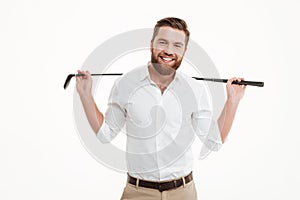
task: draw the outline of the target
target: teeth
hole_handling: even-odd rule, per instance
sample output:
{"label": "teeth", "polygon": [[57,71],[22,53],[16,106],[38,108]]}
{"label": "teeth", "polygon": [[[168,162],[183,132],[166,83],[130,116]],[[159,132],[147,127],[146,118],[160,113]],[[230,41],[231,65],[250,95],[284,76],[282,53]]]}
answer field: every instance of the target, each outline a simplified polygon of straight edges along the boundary
{"label": "teeth", "polygon": [[171,58],[167,58],[163,57],[163,60],[169,61],[173,60]]}

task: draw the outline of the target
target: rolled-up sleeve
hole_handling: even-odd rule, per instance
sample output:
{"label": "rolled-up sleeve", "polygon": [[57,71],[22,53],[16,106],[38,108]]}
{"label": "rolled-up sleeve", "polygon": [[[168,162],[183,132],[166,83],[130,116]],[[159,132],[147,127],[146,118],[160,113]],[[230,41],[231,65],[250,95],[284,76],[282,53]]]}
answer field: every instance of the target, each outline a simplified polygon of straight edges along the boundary
{"label": "rolled-up sleeve", "polygon": [[208,92],[204,89],[199,99],[198,100],[199,104],[198,106],[198,110],[192,113],[192,125],[194,130],[196,134],[208,150],[214,151],[218,151],[222,146],[222,142],[221,135],[217,122],[213,117],[212,107],[210,99],[208,95]]}
{"label": "rolled-up sleeve", "polygon": [[120,100],[120,96],[121,94],[117,86],[118,80],[114,83],[114,85],[110,93],[108,103],[108,107],[105,113],[104,120],[104,121],[100,129],[97,134],[97,138],[103,143],[108,143],[112,141],[118,134],[122,129],[125,123],[126,117],[126,113],[123,105]]}

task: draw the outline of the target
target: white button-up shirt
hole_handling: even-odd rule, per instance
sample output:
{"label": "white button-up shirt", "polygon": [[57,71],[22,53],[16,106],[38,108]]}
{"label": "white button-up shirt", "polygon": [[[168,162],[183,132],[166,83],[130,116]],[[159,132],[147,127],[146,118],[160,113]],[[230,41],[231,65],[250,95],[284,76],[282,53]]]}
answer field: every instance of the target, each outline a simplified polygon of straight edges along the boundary
{"label": "white button-up shirt", "polygon": [[111,91],[108,103],[108,108],[105,114],[105,119],[96,137],[103,143],[109,143],[120,131],[124,131],[127,135],[126,152],[126,157],[128,173],[134,177],[146,180],[157,181],[161,181],[179,178],[188,174],[192,171],[193,165],[193,154],[191,146],[196,134],[204,144],[207,149],[215,151],[219,150],[222,144],[220,133],[217,123],[212,117],[212,105],[207,90],[203,84],[203,82],[197,81],[181,72],[176,71],[174,79],[165,90],[162,95],[160,88],[151,80],[147,66],[138,67],[117,79]]}

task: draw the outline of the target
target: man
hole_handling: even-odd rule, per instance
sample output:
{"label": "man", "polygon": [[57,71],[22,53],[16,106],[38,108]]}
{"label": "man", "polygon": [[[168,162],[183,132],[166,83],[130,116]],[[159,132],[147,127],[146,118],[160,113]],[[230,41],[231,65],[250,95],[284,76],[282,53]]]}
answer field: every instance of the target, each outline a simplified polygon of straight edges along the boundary
{"label": "man", "polygon": [[146,65],[135,69],[125,74],[115,82],[111,92],[105,117],[98,109],[91,93],[92,81],[89,71],[78,71],[86,76],[76,77],[76,86],[79,94],[88,120],[93,130],[101,142],[105,143],[109,142],[126,126],[127,141],[126,154],[128,173],[128,179],[121,199],[153,200],[158,199],[197,199],[197,195],[192,174],[193,159],[191,145],[195,134],[197,135],[207,148],[214,151],[219,150],[226,138],[232,125],[235,114],[239,103],[244,94],[246,86],[233,85],[232,81],[237,80],[241,82],[242,78],[230,78],[226,86],[227,98],[222,113],[216,122],[212,117],[212,108],[207,91],[203,84],[182,73],[177,72],[187,48],[190,34],[184,21],[177,18],[164,18],[157,22],[151,42],[151,61]]}

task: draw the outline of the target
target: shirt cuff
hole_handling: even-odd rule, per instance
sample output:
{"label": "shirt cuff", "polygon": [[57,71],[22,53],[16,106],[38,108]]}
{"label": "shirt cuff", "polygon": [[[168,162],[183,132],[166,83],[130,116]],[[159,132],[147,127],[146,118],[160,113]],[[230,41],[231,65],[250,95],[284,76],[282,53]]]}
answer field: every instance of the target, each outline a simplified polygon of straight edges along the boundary
{"label": "shirt cuff", "polygon": [[109,125],[104,121],[96,136],[97,136],[98,139],[103,143],[108,143],[113,139],[111,135],[111,131]]}
{"label": "shirt cuff", "polygon": [[[203,145],[200,151],[199,156],[199,160],[201,160],[208,156],[211,151],[219,151],[223,145],[221,137],[221,133],[219,129],[218,124],[216,120],[211,120],[211,124],[207,135],[202,140]],[[227,141],[227,139],[224,140]]]}

